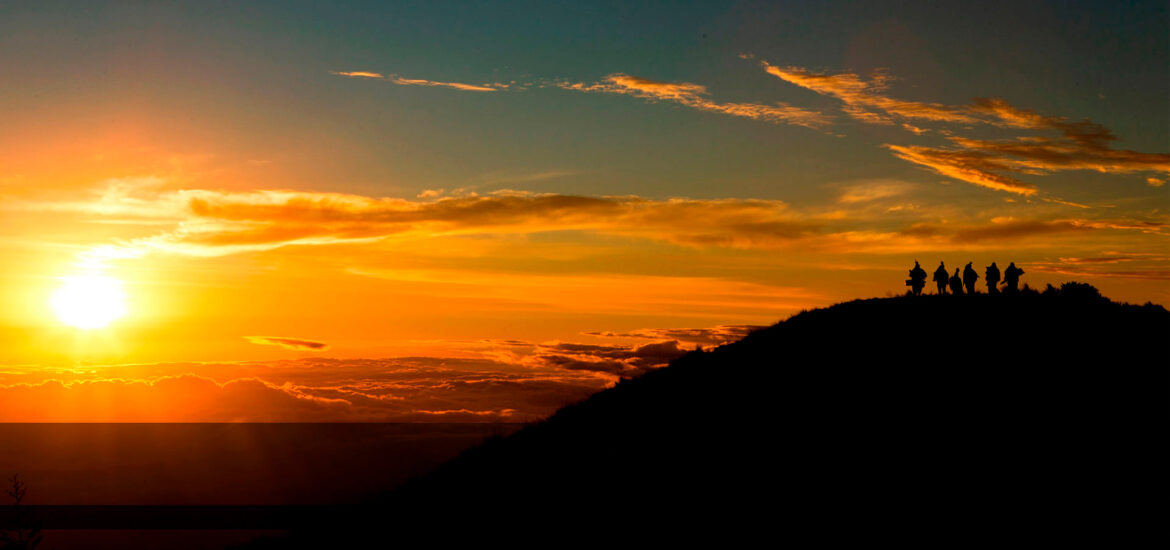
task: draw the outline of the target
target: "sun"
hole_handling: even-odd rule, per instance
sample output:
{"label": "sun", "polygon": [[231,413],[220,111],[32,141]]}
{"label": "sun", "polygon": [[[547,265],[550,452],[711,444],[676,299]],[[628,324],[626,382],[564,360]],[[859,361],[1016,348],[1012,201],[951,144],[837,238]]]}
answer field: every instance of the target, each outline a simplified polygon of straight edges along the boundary
{"label": "sun", "polygon": [[120,281],[108,276],[92,274],[62,277],[63,284],[51,297],[50,304],[60,320],[67,325],[82,329],[96,329],[103,328],[127,313],[125,297]]}

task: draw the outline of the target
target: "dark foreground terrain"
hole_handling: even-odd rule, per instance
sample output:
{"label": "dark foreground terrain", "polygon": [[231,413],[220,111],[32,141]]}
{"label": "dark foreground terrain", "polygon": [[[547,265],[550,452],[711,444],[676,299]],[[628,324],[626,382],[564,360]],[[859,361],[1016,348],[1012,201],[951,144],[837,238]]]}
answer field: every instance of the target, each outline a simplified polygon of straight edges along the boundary
{"label": "dark foreground terrain", "polygon": [[[282,533],[289,525],[320,524],[320,516],[338,506],[389,490],[413,475],[423,474],[490,436],[513,433],[520,424],[429,423],[393,424],[350,423],[346,424],[166,423],[126,424],[0,424],[0,470],[4,492],[11,489],[8,479],[16,472],[28,488],[23,504],[30,515],[24,525],[40,524],[44,538],[39,550],[99,549],[103,548],[176,550],[220,548]],[[0,491],[0,531],[18,525],[11,497]],[[0,550],[9,548],[0,534]]]}
{"label": "dark foreground terrain", "polygon": [[620,384],[507,437],[494,438],[394,492],[289,537],[257,543],[256,547],[345,545],[348,537],[374,537],[377,546],[419,538],[435,543],[488,539],[564,546],[586,541],[703,541],[732,544],[877,540],[932,544],[965,541],[988,543],[1117,542],[1139,535],[1164,500],[1170,313],[1160,306],[1121,305],[1099,297],[1091,287],[1070,287],[1010,296],[929,296],[860,300],[803,313],[719,349],[688,354],[665,368]]}

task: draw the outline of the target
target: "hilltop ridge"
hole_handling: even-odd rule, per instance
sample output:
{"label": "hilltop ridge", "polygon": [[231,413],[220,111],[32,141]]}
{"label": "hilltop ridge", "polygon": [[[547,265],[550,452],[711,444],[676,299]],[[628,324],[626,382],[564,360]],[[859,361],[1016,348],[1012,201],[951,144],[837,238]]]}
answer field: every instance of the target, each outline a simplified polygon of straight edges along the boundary
{"label": "hilltop ridge", "polygon": [[376,513],[406,527],[475,520],[515,534],[540,526],[597,534],[635,525],[654,536],[727,538],[784,527],[821,533],[827,540],[869,533],[900,533],[907,540],[958,531],[987,542],[1014,530],[1072,529],[1084,536],[1134,498],[1158,494],[1142,465],[1153,456],[1153,441],[1165,437],[1170,315],[1162,306],[1117,304],[1099,296],[1092,287],[1066,285],[1065,290],[1026,291],[1016,295],[929,296],[864,299],[804,312],[717,349],[692,352],[665,367],[596,394],[514,434],[486,442],[387,496]]}

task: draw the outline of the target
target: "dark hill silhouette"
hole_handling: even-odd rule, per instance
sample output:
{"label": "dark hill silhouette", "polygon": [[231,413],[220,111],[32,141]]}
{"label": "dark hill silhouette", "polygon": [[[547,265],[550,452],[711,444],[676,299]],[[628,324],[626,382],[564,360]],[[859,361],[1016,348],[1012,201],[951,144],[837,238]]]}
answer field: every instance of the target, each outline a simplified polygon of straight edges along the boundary
{"label": "dark hill silhouette", "polygon": [[[510,436],[492,439],[366,508],[370,515],[357,521],[400,536],[410,533],[442,542],[453,537],[546,540],[555,547],[589,538],[629,537],[630,529],[646,540],[785,541],[895,540],[900,542],[1104,540],[1116,543],[1157,508],[1137,508],[1138,498],[1165,496],[1161,443],[1166,436],[1170,314],[1163,306],[1114,304],[1083,284],[1009,295],[925,296],[859,300],[806,312],[715,350],[689,353],[667,367],[618,384]],[[1159,459],[1158,474],[1147,468]]]}

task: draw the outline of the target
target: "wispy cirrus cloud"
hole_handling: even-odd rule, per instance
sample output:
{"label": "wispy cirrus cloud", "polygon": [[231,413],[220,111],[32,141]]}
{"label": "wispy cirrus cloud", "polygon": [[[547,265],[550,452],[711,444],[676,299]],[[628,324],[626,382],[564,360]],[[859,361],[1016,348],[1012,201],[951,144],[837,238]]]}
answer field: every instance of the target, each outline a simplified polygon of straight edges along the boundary
{"label": "wispy cirrus cloud", "polygon": [[651,101],[668,101],[699,110],[776,123],[790,124],[812,128],[824,128],[831,120],[821,113],[779,102],[770,105],[757,103],[720,103],[707,98],[710,94],[705,86],[686,82],[674,83],[660,81],[618,73],[605,77],[602,81],[594,83],[556,82],[555,86],[563,89],[584,92],[630,95]]}
{"label": "wispy cirrus cloud", "polygon": [[910,183],[894,180],[875,180],[851,184],[843,187],[838,199],[839,203],[850,205],[862,203],[868,203],[901,196],[910,192],[914,186]]}
{"label": "wispy cirrus cloud", "polygon": [[901,231],[905,235],[923,237],[940,237],[953,243],[979,244],[988,242],[1001,243],[1025,238],[1061,234],[1086,233],[1099,230],[1134,230],[1157,235],[1167,235],[1168,223],[1113,219],[1093,220],[1072,218],[1052,220],[1001,218],[997,217],[984,224],[942,224],[918,223]]}
{"label": "wispy cirrus cloud", "polygon": [[1027,196],[1035,195],[1037,191],[1036,187],[999,172],[1014,170],[1000,158],[989,154],[973,151],[921,146],[907,146],[886,144],[885,147],[893,152],[896,157],[931,169],[941,175],[990,189],[1009,192]]}
{"label": "wispy cirrus cloud", "polygon": [[1133,253],[1107,252],[1100,256],[1090,257],[1063,257],[1050,261],[1030,262],[1029,267],[1035,271],[1078,277],[1153,280],[1170,280],[1170,256],[1157,253]]}
{"label": "wispy cirrus cloud", "polygon": [[[841,100],[846,114],[864,123],[900,126],[918,136],[931,131],[914,124],[931,123],[974,125],[1050,133],[1046,135],[1031,134],[1002,140],[972,139],[948,134],[946,146],[885,144],[897,158],[928,168],[944,176],[990,189],[1028,196],[1038,195],[1036,186],[1022,181],[1014,174],[1043,175],[1072,170],[1089,170],[1107,174],[1126,174],[1136,172],[1170,172],[1170,154],[1146,153],[1111,148],[1111,143],[1118,139],[1107,128],[1091,121],[1069,121],[1062,117],[1047,116],[1013,106],[1003,99],[975,98],[971,105],[956,106],[894,99],[887,94],[891,78],[881,71],[866,79],[855,73],[819,73],[798,67],[783,67],[760,62],[766,72],[794,85]],[[1057,199],[1059,203],[1074,204]]]}
{"label": "wispy cirrus cloud", "polygon": [[[1126,174],[1136,172],[1158,172],[1170,174],[1170,154],[1146,153],[1110,147],[1117,138],[1104,126],[1088,121],[1070,121],[1010,105],[1004,99],[976,98],[968,105],[948,105],[934,102],[897,99],[889,94],[892,76],[880,70],[866,77],[851,72],[823,73],[796,66],[779,66],[760,60],[759,65],[771,75],[798,87],[842,101],[844,114],[863,123],[901,127],[916,136],[937,135],[947,140],[944,145],[884,144],[894,156],[953,179],[989,189],[1032,197],[1044,196],[1034,184],[1023,181],[1021,175],[1042,176],[1069,170],[1089,170],[1107,174]],[[616,72],[597,82],[547,81],[541,85],[575,91],[629,95],[653,102],[669,102],[704,111],[774,123],[821,129],[829,127],[833,119],[824,113],[784,103],[716,102],[705,85],[687,82],[667,82]],[[435,86],[482,92],[510,89],[509,84],[489,83],[479,85],[405,78],[368,71],[333,72],[348,77],[385,80],[400,85]],[[1010,139],[975,139],[956,135],[950,130],[926,127],[931,124],[985,125],[997,128],[1049,133],[1045,135],[1028,134]],[[1085,206],[1054,197],[1045,197],[1052,202],[1074,206]],[[1156,187],[1164,179],[1149,177],[1147,183]]]}
{"label": "wispy cirrus cloud", "polygon": [[385,75],[376,72],[360,71],[332,71],[331,74],[348,77],[381,80],[398,85],[409,86],[444,87],[465,91],[492,92],[507,89],[510,85],[501,83],[470,84],[457,82],[450,82],[404,78],[394,74]]}
{"label": "wispy cirrus cloud", "polygon": [[323,351],[329,348],[328,344],[324,342],[299,338],[262,336],[245,336],[244,338],[249,341],[256,344],[277,346],[287,349],[301,351]]}
{"label": "wispy cirrus cloud", "polygon": [[885,94],[891,79],[886,73],[876,73],[868,81],[853,73],[823,74],[796,67],[782,67],[760,62],[766,72],[785,81],[820,94],[835,97],[845,103],[844,111],[853,118],[869,123],[889,125],[895,124],[895,118],[960,123],[972,123],[980,121],[964,109],[933,103],[907,101],[890,98]]}
{"label": "wispy cirrus cloud", "polygon": [[348,72],[342,71],[332,71],[331,74],[342,76],[358,78],[383,79],[386,77],[380,73],[364,71],[352,71]]}

